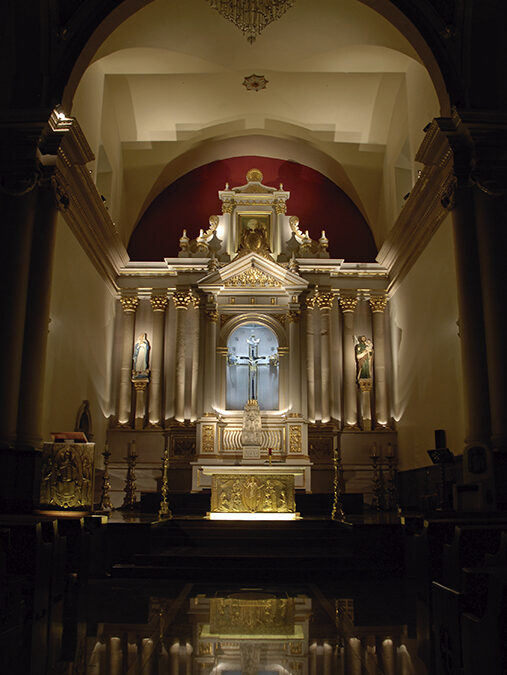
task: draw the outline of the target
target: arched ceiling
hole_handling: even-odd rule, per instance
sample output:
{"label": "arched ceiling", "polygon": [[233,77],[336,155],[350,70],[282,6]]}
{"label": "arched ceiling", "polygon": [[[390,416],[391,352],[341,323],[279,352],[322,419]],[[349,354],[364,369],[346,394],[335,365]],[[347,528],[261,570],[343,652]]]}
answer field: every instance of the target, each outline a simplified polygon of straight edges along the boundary
{"label": "arched ceiling", "polygon": [[[160,179],[167,167],[185,153],[192,152],[197,167],[210,159],[199,160],[199,148],[213,142],[249,135],[273,139],[275,147],[281,138],[303,141],[309,151],[323,154],[342,167],[345,178],[341,186],[366,217],[379,244],[385,227],[385,215],[379,212],[386,155],[397,109],[410,107],[410,90],[424,90],[426,104],[412,106],[418,131],[439,111],[428,75],[408,41],[386,19],[356,0],[297,0],[281,19],[267,27],[254,44],[250,45],[238,29],[209,6],[205,0],[154,0],[121,24],[101,45],[76,94],[73,109],[97,151],[102,144],[113,169],[120,168],[123,180],[116,182],[117,199],[122,191],[121,203],[112,206],[126,242],[147,205],[147,195],[153,196],[153,186],[166,187]],[[267,89],[247,92],[242,80],[253,73],[267,77]],[[91,88],[82,84],[101,79],[103,89],[95,101]],[[407,122],[403,140],[412,132]],[[264,154],[280,157],[278,150]]]}

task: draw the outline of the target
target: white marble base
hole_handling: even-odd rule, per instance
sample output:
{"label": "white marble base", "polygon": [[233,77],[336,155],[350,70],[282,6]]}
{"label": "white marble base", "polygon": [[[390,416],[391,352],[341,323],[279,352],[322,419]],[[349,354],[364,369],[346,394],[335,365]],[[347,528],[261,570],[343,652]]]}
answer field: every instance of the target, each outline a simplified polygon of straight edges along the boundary
{"label": "white marble base", "polygon": [[260,450],[260,446],[249,446],[243,445],[243,460],[254,460],[258,462],[260,459],[261,454]]}

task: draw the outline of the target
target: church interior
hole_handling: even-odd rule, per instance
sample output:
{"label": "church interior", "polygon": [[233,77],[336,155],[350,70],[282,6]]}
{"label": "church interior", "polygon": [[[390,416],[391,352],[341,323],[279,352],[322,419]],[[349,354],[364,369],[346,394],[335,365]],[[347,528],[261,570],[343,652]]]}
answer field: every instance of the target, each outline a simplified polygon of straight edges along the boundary
{"label": "church interior", "polygon": [[507,110],[505,5],[495,0],[29,0],[1,3],[0,214],[3,239],[2,347],[4,380],[0,392],[0,636],[2,672],[20,675],[499,675],[507,673],[507,234]]}

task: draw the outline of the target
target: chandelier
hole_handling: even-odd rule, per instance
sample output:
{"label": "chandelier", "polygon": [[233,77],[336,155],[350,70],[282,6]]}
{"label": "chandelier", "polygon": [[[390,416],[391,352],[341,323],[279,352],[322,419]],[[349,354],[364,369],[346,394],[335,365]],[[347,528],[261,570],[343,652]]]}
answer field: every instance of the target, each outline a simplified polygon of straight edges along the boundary
{"label": "chandelier", "polygon": [[294,0],[208,0],[212,8],[216,9],[222,16],[236,25],[243,33],[251,45],[267,25],[280,18],[293,4]]}

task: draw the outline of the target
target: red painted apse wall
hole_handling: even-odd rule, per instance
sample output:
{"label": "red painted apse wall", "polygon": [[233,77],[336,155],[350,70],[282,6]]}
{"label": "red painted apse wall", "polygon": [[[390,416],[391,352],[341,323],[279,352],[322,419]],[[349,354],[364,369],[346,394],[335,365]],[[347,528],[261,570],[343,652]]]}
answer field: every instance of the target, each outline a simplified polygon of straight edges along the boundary
{"label": "red painted apse wall", "polygon": [[232,187],[245,185],[247,171],[254,167],[260,169],[264,176],[263,183],[277,188],[281,182],[285,190],[290,191],[291,196],[287,203],[287,214],[299,216],[301,231],[308,229],[312,239],[318,239],[323,228],[326,232],[331,257],[344,259],[350,262],[373,262],[377,253],[374,239],[367,223],[358,209],[346,194],[330,180],[316,170],[297,163],[273,158],[250,156],[243,156],[212,162],[188,172],[162,191],[151,204],[141,218],[130,239],[128,252],[132,261],[159,261],[166,257],[176,257],[179,249],[179,239],[185,227],[190,238],[195,238],[201,229],[207,229],[209,215],[221,213],[221,203],[218,197],[218,190],[224,189],[226,181]]}

